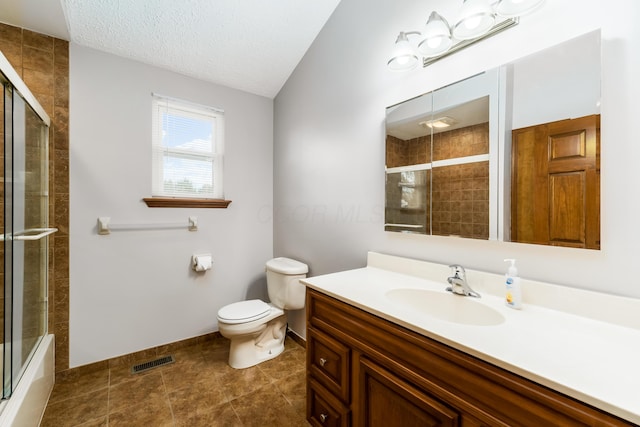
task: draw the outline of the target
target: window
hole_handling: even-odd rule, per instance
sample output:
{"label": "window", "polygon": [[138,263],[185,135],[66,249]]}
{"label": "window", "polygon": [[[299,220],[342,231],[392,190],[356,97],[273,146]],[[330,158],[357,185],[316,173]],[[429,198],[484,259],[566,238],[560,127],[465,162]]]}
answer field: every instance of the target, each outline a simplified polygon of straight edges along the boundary
{"label": "window", "polygon": [[157,198],[223,199],[223,173],[224,111],[213,108],[153,94],[153,122],[152,142],[153,146],[152,163],[152,197]]}

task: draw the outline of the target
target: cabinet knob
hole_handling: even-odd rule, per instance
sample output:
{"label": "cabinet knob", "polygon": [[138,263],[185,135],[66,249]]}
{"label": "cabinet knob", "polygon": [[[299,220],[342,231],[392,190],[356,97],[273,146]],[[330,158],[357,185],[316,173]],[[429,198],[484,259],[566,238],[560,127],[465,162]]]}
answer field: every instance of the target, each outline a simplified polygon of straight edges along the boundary
{"label": "cabinet knob", "polygon": [[319,362],[320,366],[324,367],[327,362],[327,359],[321,357],[319,360]]}
{"label": "cabinet knob", "polygon": [[326,414],[320,414],[320,419],[323,424],[328,418],[328,415]]}

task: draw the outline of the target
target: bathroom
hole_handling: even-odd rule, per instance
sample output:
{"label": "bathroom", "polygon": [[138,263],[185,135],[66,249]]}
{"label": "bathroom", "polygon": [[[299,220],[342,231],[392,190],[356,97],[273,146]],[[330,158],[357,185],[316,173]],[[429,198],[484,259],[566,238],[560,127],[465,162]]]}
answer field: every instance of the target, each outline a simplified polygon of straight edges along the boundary
{"label": "bathroom", "polygon": [[[362,0],[343,0],[282,88],[271,94],[256,94],[210,83],[72,43],[69,47],[69,124],[57,130],[68,133],[68,143],[55,147],[56,177],[62,183],[51,221],[58,226],[68,223],[55,238],[55,275],[49,329],[56,337],[56,371],[60,371],[216,331],[215,312],[226,304],[248,298],[266,298],[264,263],[273,256],[287,256],[308,264],[312,276],[361,267],[369,250],[443,263],[459,263],[466,267],[498,273],[504,270],[503,258],[517,258],[522,277],[639,298],[640,287],[631,266],[635,266],[640,230],[635,225],[640,202],[634,196],[635,160],[640,152],[632,125],[640,110],[634,95],[640,93],[640,29],[634,24],[640,16],[640,7],[633,1],[551,1],[508,31],[424,68],[407,73],[390,73],[385,66],[398,30],[420,26],[431,7],[449,15],[455,7],[446,1],[366,2]],[[597,251],[384,232],[384,123],[386,107],[596,29],[602,30],[602,170],[602,249]],[[140,199],[150,196],[148,147],[149,131],[148,99],[153,91],[226,110],[225,197],[233,202],[225,209],[149,209]],[[192,215],[198,216],[198,232],[171,230],[96,234],[97,217],[110,216],[114,223],[168,222],[185,221]],[[213,269],[196,275],[189,266],[193,253],[212,253]],[[290,329],[304,338],[304,314],[292,313]]]}

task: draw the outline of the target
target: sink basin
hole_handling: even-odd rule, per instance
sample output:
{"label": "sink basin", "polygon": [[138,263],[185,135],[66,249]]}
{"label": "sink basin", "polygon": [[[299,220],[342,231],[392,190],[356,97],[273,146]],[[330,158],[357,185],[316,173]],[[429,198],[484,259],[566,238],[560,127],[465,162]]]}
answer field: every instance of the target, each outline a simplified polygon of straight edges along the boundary
{"label": "sink basin", "polygon": [[474,300],[474,298],[455,295],[451,293],[443,291],[435,291],[423,289],[395,289],[386,293],[386,297],[393,302],[427,315],[438,319],[454,323],[479,326],[493,326],[503,323],[505,319],[502,314],[490,307],[484,305]]}

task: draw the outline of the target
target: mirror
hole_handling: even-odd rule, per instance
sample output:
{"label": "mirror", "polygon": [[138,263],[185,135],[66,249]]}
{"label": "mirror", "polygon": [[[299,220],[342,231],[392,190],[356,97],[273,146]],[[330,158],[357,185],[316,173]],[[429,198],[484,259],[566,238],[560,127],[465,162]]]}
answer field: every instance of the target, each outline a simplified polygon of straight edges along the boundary
{"label": "mirror", "polygon": [[600,249],[599,159],[600,143],[600,32],[596,31],[387,108],[386,115],[386,180],[385,231],[391,231]]}

